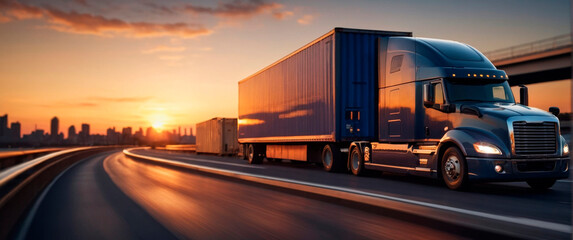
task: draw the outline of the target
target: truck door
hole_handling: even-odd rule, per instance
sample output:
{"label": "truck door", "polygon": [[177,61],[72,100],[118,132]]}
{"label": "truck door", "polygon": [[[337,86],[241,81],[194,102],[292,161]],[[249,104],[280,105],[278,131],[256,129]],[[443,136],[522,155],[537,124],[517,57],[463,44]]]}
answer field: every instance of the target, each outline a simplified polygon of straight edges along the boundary
{"label": "truck door", "polygon": [[425,121],[425,136],[427,140],[432,141],[439,141],[445,133],[447,131],[451,128],[451,124],[449,120],[448,107],[444,92],[444,88],[443,84],[441,80],[437,80],[429,83],[430,85],[430,91],[432,96],[433,106],[426,106],[425,110],[426,114]]}

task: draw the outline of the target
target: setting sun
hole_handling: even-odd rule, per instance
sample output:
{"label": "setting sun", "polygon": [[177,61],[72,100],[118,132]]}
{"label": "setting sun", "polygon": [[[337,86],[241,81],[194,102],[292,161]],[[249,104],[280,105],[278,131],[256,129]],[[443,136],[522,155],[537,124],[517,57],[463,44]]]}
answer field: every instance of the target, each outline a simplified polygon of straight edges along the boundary
{"label": "setting sun", "polygon": [[160,130],[163,129],[164,125],[164,122],[158,121],[154,122],[153,121],[152,126],[155,130],[156,129]]}
{"label": "setting sun", "polygon": [[152,114],[148,117],[149,122],[153,128],[160,131],[165,129],[170,121],[171,120],[169,116],[161,112],[157,112]]}

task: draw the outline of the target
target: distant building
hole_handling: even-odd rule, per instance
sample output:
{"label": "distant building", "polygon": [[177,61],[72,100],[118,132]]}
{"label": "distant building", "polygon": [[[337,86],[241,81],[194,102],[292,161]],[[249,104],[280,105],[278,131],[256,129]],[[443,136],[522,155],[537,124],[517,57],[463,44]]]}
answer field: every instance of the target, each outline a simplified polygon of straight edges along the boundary
{"label": "distant building", "polygon": [[12,122],[10,126],[10,136],[11,140],[20,140],[21,136],[21,124],[18,122]]}
{"label": "distant building", "polygon": [[134,144],[134,140],[132,133],[132,128],[130,127],[125,127],[122,129],[121,144]]}
{"label": "distant building", "polygon": [[44,145],[46,140],[49,135],[45,134],[44,130],[38,129],[37,129],[28,135],[23,135],[23,141],[34,146],[39,146]]}
{"label": "distant building", "polygon": [[134,134],[133,136],[134,142],[132,142],[136,145],[139,145],[145,142],[145,139],[143,129],[140,127]]}
{"label": "distant building", "polygon": [[50,134],[48,140],[48,144],[51,145],[61,145],[63,142],[63,134],[60,134],[59,129],[59,120],[57,117],[53,117],[51,120],[50,129]]}
{"label": "distant building", "polygon": [[71,125],[68,129],[68,135],[67,142],[70,144],[74,145],[78,143],[78,134],[76,132],[75,126]]}
{"label": "distant building", "polygon": [[81,126],[81,130],[79,134],[78,140],[80,144],[85,145],[89,145],[93,144],[93,142],[90,135],[90,125],[85,123],[84,122]]}
{"label": "distant building", "polygon": [[59,133],[59,119],[57,117],[53,117],[51,120],[51,130],[50,135],[54,137],[58,135]]}
{"label": "distant building", "polygon": [[130,127],[124,127],[122,130],[122,135],[125,136],[131,137],[132,135],[132,128]]}
{"label": "distant building", "polygon": [[8,116],[6,113],[4,116],[0,116],[0,140],[4,139],[7,135],[8,137]]}
{"label": "distant building", "polygon": [[71,125],[68,129],[68,139],[69,139],[73,137],[77,136],[77,135],[76,131],[75,126]]}
{"label": "distant building", "polygon": [[120,136],[119,131],[118,133],[115,129],[115,127],[111,128],[109,128],[107,129],[106,140],[106,144],[111,145],[115,145],[119,144]]}
{"label": "distant building", "polygon": [[90,125],[88,124],[83,123],[81,126],[81,130],[80,135],[89,136],[90,134]]}
{"label": "distant building", "polygon": [[[193,134],[193,129],[191,128],[187,129],[186,127],[185,129],[185,135],[183,136],[181,136],[179,143],[182,144],[195,144],[196,142],[196,138]],[[189,129],[189,134],[187,134],[187,132]]]}
{"label": "distant building", "polygon": [[146,130],[146,134],[145,137],[149,140],[151,140],[154,134],[152,133],[154,133],[154,129],[152,127],[148,127]]}
{"label": "distant building", "polygon": [[143,139],[142,138],[144,137],[143,130],[141,127],[134,133],[134,137],[137,138]]}

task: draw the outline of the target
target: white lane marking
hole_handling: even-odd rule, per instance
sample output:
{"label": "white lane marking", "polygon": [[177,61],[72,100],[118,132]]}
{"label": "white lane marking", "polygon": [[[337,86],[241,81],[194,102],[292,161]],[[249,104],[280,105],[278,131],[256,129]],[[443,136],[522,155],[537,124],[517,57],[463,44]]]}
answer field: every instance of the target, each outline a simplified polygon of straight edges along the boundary
{"label": "white lane marking", "polygon": [[[247,168],[263,169],[267,169],[265,167],[261,166],[252,165],[233,163],[223,162],[211,160],[203,159],[189,157],[177,156],[173,156],[179,160],[189,160],[193,161],[210,163],[217,164],[235,166]],[[136,153],[131,153],[134,154]]]}
{"label": "white lane marking", "polygon": [[128,155],[146,158],[152,160],[171,163],[182,166],[189,165],[194,167],[201,168],[212,171],[217,171],[232,174],[242,175],[259,178],[297,184],[314,187],[340,191],[361,195],[385,199],[400,202],[432,208],[470,215],[485,218],[533,227],[534,227],[571,234],[572,230],[570,225],[544,221],[527,218],[505,216],[465,209],[430,203],[390,196],[346,188],[294,180],[267,176],[230,170],[219,169],[210,167],[179,162],[175,162],[171,160],[153,157],[150,157],[132,153],[128,150],[123,151]]}
{"label": "white lane marking", "polygon": [[242,167],[248,168],[265,169],[265,167],[259,166],[242,164],[234,163],[222,162],[211,160],[202,159],[187,157],[178,157],[178,158],[187,160],[210,163],[226,165]]}
{"label": "white lane marking", "polygon": [[573,182],[572,180],[558,180],[558,182],[562,182],[571,183]]}

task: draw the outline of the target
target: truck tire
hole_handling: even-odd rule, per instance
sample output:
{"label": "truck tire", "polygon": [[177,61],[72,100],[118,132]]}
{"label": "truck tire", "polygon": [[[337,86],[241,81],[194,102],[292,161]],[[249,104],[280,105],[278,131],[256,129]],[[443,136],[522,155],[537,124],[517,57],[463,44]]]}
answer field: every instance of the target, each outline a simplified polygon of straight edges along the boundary
{"label": "truck tire", "polygon": [[533,180],[528,180],[526,181],[529,186],[533,189],[538,190],[546,190],[550,188],[555,184],[556,180],[557,179],[531,179]]}
{"label": "truck tire", "polygon": [[336,172],[341,170],[342,169],[341,165],[343,165],[342,162],[341,156],[339,149],[334,146],[330,144],[326,144],[323,148],[321,156],[321,160],[325,171],[330,172]]}
{"label": "truck tire", "polygon": [[243,156],[242,155],[243,160],[248,160],[248,146],[250,145],[246,144],[248,145],[242,145],[242,154]]}
{"label": "truck tire", "polygon": [[359,176],[364,175],[365,171],[364,166],[364,159],[362,154],[359,148],[358,147],[354,147],[350,154],[349,163],[350,169],[353,175]]}
{"label": "truck tire", "polygon": [[263,160],[262,151],[260,150],[261,148],[260,146],[252,144],[249,144],[247,148],[247,157],[250,165],[251,164],[261,164]]}
{"label": "truck tire", "polygon": [[445,152],[442,159],[441,164],[441,173],[443,180],[447,187],[453,190],[462,190],[468,187],[468,177],[466,164],[465,157],[457,147],[449,147]]}

